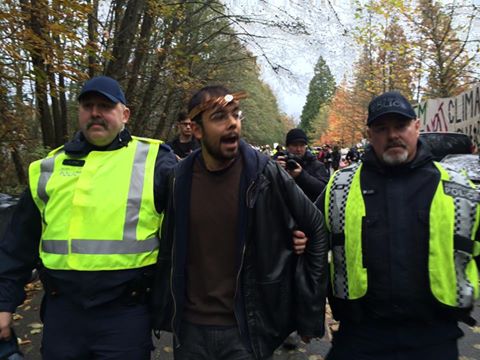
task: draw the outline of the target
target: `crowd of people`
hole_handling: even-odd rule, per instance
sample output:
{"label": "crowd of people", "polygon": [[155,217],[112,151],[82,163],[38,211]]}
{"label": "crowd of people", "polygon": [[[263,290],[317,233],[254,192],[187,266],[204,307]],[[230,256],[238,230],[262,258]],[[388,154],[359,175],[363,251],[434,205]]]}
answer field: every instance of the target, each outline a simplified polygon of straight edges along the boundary
{"label": "crowd of people", "polygon": [[295,331],[304,342],[324,336],[327,300],[340,326],[334,336],[327,360],[413,360],[428,359],[449,360],[458,359],[457,339],[463,336],[457,322],[475,323],[470,314],[479,294],[478,264],[480,253],[480,195],[466,175],[433,161],[430,152],[419,140],[419,122],[409,102],[399,92],[382,93],[370,102],[366,122],[369,144],[361,154],[353,148],[345,156],[350,165],[341,168],[340,148],[326,146],[316,155],[308,150],[308,138],[301,129],[291,129],[285,138],[285,149],[278,148],[272,158],[255,150],[241,138],[242,118],[241,102],[247,95],[218,85],[203,87],[190,98],[187,113],[178,117],[179,136],[169,146],[161,141],[134,136],[127,129],[130,112],[121,86],[113,79],[102,75],[85,82],[79,95],[79,131],[73,139],[29,166],[29,185],[21,198],[4,236],[0,240],[0,341],[12,339],[12,315],[25,298],[24,286],[34,268],[38,269],[45,291],[40,313],[44,328],[41,351],[44,360],[89,359],[150,360],[152,348],[151,332],[168,331],[173,333],[174,359],[225,359],[230,360],[271,359],[274,351]]}
{"label": "crowd of people", "polygon": [[[325,144],[322,146],[311,146],[307,144],[306,150],[310,153],[316,156],[317,160],[321,162],[325,167],[329,174],[331,174],[337,170],[348,166],[355,162],[360,161],[364,148],[362,144],[353,145],[351,148],[343,148],[338,145],[331,146],[330,144]],[[278,144],[272,151],[269,144],[258,147],[253,145],[254,148],[266,155],[276,158],[278,153],[283,153],[286,151],[284,146]],[[291,129],[297,131],[304,131],[300,129]],[[307,137],[305,133],[305,140]]]}

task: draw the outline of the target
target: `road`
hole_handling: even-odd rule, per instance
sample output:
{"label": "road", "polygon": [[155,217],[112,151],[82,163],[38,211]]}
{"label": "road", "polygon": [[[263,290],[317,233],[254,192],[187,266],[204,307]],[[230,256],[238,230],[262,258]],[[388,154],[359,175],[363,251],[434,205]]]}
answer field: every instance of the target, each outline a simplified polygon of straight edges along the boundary
{"label": "road", "polygon": [[[42,328],[39,318],[39,310],[42,294],[41,284],[36,282],[28,285],[27,298],[25,302],[18,310],[14,324],[18,336],[21,341],[21,349],[27,360],[42,360],[39,351],[41,338]],[[274,360],[323,360],[329,348],[329,333],[323,339],[312,341],[311,345],[302,344],[297,350],[289,351],[282,348],[276,350],[274,356]],[[475,327],[471,327],[461,324],[461,328],[465,332],[465,336],[459,341],[460,355],[460,360],[480,360],[480,325]],[[152,360],[172,360],[173,358],[170,333],[162,333],[160,340],[154,339],[156,349],[152,356]],[[480,324],[480,302],[477,302],[474,313],[474,317]],[[329,328],[335,328],[336,324],[333,320],[327,319],[327,324]]]}

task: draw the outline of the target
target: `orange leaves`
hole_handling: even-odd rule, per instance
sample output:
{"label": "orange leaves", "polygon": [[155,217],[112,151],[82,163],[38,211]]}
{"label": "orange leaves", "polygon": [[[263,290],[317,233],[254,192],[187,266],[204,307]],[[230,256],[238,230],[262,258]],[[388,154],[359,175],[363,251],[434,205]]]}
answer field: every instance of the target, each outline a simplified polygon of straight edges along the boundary
{"label": "orange leaves", "polygon": [[333,97],[328,116],[328,127],[326,132],[321,138],[321,143],[334,143],[339,144],[342,146],[349,146],[358,143],[363,137],[364,124],[365,122],[364,111],[361,106],[356,100],[353,91],[347,87],[345,83],[344,83],[338,87]]}

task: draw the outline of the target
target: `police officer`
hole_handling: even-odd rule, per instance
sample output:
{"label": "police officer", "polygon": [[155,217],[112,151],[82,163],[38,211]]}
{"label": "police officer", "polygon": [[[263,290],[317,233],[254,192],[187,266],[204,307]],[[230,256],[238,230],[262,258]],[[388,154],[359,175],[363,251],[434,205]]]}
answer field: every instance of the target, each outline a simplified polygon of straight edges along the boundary
{"label": "police officer", "polygon": [[162,221],[163,202],[162,195],[164,174],[176,163],[175,155],[159,141],[131,136],[125,127],[130,115],[123,92],[118,83],[110,77],[100,76],[85,82],[79,97],[79,131],[71,141],[49,153],[47,157],[31,164],[29,170],[29,187],[23,194],[4,237],[0,243],[0,339],[8,339],[11,335],[12,314],[25,298],[23,287],[34,267],[39,267],[45,291],[41,312],[44,327],[41,352],[44,360],[69,359],[149,360],[152,348],[150,314],[147,303],[154,264],[158,253],[158,230]]}
{"label": "police officer", "polygon": [[373,99],[369,105],[367,125],[370,144],[361,163],[356,163],[336,173],[329,182],[325,193],[317,200],[317,204],[324,212],[331,239],[333,258],[330,301],[334,317],[340,321],[339,331],[335,333],[327,360],[353,359],[412,360],[421,359],[452,360],[458,358],[457,339],[463,335],[457,321],[472,323],[470,312],[478,295],[478,273],[474,258],[480,254],[478,225],[480,219],[479,196],[466,175],[433,161],[429,150],[418,140],[419,122],[413,109],[407,100],[398,92],[387,92]]}

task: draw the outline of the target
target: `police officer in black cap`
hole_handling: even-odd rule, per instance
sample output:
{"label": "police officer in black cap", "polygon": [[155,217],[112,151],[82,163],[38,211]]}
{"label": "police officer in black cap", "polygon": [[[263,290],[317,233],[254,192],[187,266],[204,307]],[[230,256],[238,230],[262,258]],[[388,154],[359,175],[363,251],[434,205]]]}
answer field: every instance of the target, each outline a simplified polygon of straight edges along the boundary
{"label": "police officer in black cap", "polygon": [[316,203],[324,213],[331,240],[332,262],[331,290],[329,300],[334,318],[340,321],[339,330],[334,335],[328,360],[370,359],[375,360],[454,360],[458,358],[457,340],[463,334],[458,325],[458,321],[474,324],[470,314],[478,294],[478,271],[474,259],[480,255],[479,223],[480,219],[479,195],[466,175],[433,161],[429,149],[419,141],[419,121],[410,103],[399,92],[387,92],[373,99],[368,108],[367,131],[370,143],[361,162],[340,170],[331,178],[325,191]]}

